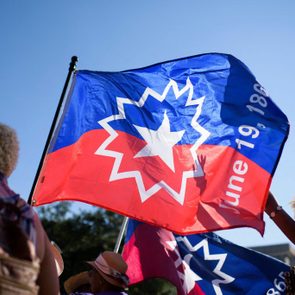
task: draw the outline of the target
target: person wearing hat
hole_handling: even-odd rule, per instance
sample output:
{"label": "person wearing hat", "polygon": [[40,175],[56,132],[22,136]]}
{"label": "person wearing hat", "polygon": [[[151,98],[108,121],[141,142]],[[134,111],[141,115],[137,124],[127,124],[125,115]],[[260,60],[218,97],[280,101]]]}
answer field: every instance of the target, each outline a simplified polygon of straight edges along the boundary
{"label": "person wearing hat", "polygon": [[[0,123],[0,195],[1,215],[2,227],[0,253],[0,259],[1,269],[11,268],[15,271],[7,272],[0,272],[0,290],[11,290],[4,294],[30,294],[51,295],[59,294],[59,285],[57,272],[50,242],[37,215],[30,205],[17,194],[10,189],[7,179],[15,169],[18,157],[19,145],[16,133],[13,129],[4,124]],[[5,227],[10,226],[15,231],[5,231]],[[24,257],[25,249],[30,250],[26,258]],[[5,244],[6,240],[11,242]],[[18,239],[23,236],[22,240]]]}
{"label": "person wearing hat", "polygon": [[97,295],[113,295],[117,294],[126,295],[124,291],[127,287],[129,282],[129,278],[126,274],[128,266],[120,254],[110,251],[105,251],[98,256],[94,261],[89,261],[87,262],[92,268],[88,273],[91,292]]}

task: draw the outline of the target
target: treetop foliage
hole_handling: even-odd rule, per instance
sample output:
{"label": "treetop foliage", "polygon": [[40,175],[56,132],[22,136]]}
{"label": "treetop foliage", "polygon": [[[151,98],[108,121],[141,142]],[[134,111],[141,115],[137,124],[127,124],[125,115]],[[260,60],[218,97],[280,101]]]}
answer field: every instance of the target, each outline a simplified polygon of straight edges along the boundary
{"label": "treetop foliage", "polygon": [[[44,206],[37,209],[40,218],[50,240],[53,240],[61,249],[65,267],[63,274],[60,276],[61,294],[65,294],[63,288],[64,281],[73,275],[90,268],[84,261],[94,260],[100,252],[107,250],[113,250],[123,221],[123,216],[114,213],[94,206],[92,210],[72,210],[72,202],[60,202],[53,204]],[[131,287],[128,293],[135,295],[155,294],[160,295],[171,295],[176,294],[175,288],[165,281],[158,279],[153,279]],[[123,248],[123,240],[120,247]]]}

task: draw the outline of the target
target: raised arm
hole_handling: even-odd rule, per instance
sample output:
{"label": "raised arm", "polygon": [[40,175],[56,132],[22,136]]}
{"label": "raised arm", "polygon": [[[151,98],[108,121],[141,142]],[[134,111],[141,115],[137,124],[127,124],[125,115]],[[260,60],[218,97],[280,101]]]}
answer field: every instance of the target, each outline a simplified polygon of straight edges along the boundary
{"label": "raised arm", "polygon": [[271,192],[269,192],[267,203],[265,209],[265,211],[280,229],[292,243],[295,244],[295,221],[277,202],[275,198]]}

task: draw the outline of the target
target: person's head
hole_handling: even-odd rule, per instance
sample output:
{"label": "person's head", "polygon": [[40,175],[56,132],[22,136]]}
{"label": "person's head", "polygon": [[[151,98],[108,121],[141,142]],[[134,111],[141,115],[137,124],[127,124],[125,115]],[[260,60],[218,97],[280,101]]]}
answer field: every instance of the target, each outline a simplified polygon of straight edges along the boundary
{"label": "person's head", "polygon": [[87,263],[91,265],[92,268],[89,272],[89,280],[91,287],[91,291],[95,293],[96,292],[111,290],[115,291],[125,289],[129,283],[129,279],[126,274],[127,270],[127,265],[120,254],[113,252],[109,251],[105,251],[98,256],[95,261],[88,261]]}
{"label": "person's head", "polygon": [[0,171],[4,176],[9,177],[13,171],[15,169],[18,158],[19,148],[19,144],[15,130],[4,124],[0,123]]}

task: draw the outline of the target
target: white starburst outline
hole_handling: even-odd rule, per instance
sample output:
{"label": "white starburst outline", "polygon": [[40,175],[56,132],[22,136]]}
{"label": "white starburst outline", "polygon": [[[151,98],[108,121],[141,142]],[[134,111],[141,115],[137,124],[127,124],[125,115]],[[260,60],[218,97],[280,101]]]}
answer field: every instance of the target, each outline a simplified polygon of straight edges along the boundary
{"label": "white starburst outline", "polygon": [[[187,237],[176,237],[176,241],[183,242],[190,252],[195,252],[201,248],[203,248],[204,255],[204,259],[212,261],[213,260],[218,260],[218,262],[216,266],[213,271],[215,274],[224,279],[216,279],[212,280],[212,285],[214,289],[216,295],[221,295],[223,294],[221,288],[220,289],[220,284],[228,284],[234,281],[236,279],[235,278],[225,273],[221,270],[222,267],[225,262],[227,255],[226,253],[220,254],[210,254],[208,241],[206,238],[202,240],[197,244],[194,246],[191,244]],[[189,265],[190,261],[193,256],[192,254],[187,254],[184,258],[184,260],[189,267]]]}
{"label": "white starburst outline", "polygon": [[[197,120],[201,113],[205,97],[205,95],[197,99],[193,99],[193,86],[189,78],[187,78],[186,85],[181,89],[179,89],[177,83],[171,79],[165,88],[162,94],[160,94],[148,87],[145,90],[138,102],[128,98],[116,97],[119,114],[110,116],[99,121],[98,122],[110,135],[95,152],[96,155],[101,155],[116,158],[110,175],[109,181],[112,181],[129,178],[134,178],[136,182],[142,203],[144,202],[162,188],[166,190],[179,204],[183,205],[184,201],[187,178],[200,177],[204,175],[203,170],[198,160],[196,151],[201,144],[210,136],[211,133],[198,124]],[[197,140],[190,149],[191,153],[196,165],[196,170],[184,171],[183,172],[180,191],[178,193],[164,181],[159,181],[147,190],[146,190],[140,171],[136,170],[125,172],[119,172],[119,168],[123,157],[123,154],[117,151],[107,150],[107,146],[119,135],[110,125],[109,122],[121,119],[126,119],[124,105],[133,105],[140,108],[144,105],[149,96],[151,96],[160,102],[164,101],[170,89],[172,87],[176,100],[187,91],[189,92],[185,106],[191,106],[196,105],[196,112],[192,119],[191,124],[192,127],[202,135]]]}
{"label": "white starburst outline", "polygon": [[[176,241],[173,237],[173,239],[166,241],[165,241],[168,246],[168,248],[165,244],[164,247],[167,247],[167,249],[172,251],[176,254],[177,258],[178,259],[174,261],[174,263],[177,273],[178,276],[182,282],[182,288],[185,294],[187,294],[194,288],[196,280],[197,281],[201,280],[203,279],[199,276],[190,268],[189,263],[186,262],[188,261],[183,260],[179,252],[178,246]],[[179,267],[182,265],[183,272],[179,271]],[[172,237],[173,236],[172,232],[170,232]]]}

